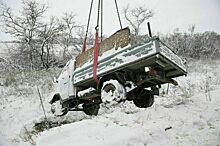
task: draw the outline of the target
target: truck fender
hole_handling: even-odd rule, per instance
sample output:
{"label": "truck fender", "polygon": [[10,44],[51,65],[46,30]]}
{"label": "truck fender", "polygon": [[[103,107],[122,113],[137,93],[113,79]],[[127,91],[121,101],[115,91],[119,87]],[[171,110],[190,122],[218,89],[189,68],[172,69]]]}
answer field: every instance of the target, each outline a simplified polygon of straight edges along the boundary
{"label": "truck fender", "polygon": [[124,73],[118,72],[113,73],[108,75],[102,76],[104,77],[99,78],[97,85],[97,89],[101,89],[103,85],[104,82],[112,79],[113,80],[117,80],[120,84],[124,85],[124,84],[126,81],[124,77]]}
{"label": "truck fender", "polygon": [[61,97],[59,93],[56,94],[55,93],[52,99],[51,99],[49,103],[52,104],[57,101],[61,99]]}

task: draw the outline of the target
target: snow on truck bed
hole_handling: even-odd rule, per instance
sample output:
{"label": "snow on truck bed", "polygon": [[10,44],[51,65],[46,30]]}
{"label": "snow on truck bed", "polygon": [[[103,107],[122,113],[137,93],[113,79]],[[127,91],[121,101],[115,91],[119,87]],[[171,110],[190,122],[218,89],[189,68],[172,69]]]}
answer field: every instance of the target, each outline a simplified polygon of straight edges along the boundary
{"label": "snow on truck bed", "polygon": [[[186,73],[186,67],[183,60],[179,57],[160,41],[159,38],[155,37],[156,38],[151,38],[143,43],[132,46],[128,44],[128,45],[123,48],[113,48],[103,53],[98,59],[97,75],[102,76],[108,73],[111,73],[121,69],[133,71],[138,70],[145,67],[154,67],[156,63],[157,64],[164,68],[167,75],[167,77],[176,77],[187,74]],[[93,71],[93,64],[92,59],[91,61],[84,64],[80,67],[76,68],[74,72],[74,84],[76,85],[80,84],[81,86],[87,84],[92,81]]]}
{"label": "snow on truck bed", "polygon": [[[113,72],[120,70],[127,70],[131,71],[138,70],[145,67],[155,67],[155,63],[156,64],[166,69],[171,71],[171,73],[168,73],[169,77],[175,77],[187,74],[186,73],[186,67],[183,60],[179,57],[167,46],[156,37],[150,38],[144,42],[134,45],[130,45],[130,32],[129,28],[125,28],[118,31],[114,34],[99,44],[99,52],[97,72],[98,77],[100,77]],[[81,86],[85,85],[89,85],[94,81],[92,80],[93,74],[93,60],[94,48],[90,48],[85,52],[78,55],[75,60],[75,65],[74,78],[73,80],[75,85],[79,85]]]}

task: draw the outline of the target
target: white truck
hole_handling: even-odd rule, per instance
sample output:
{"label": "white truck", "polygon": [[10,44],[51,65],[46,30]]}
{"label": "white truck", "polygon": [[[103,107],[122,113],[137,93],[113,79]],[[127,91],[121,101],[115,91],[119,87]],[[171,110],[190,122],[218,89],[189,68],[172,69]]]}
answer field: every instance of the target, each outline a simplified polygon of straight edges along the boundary
{"label": "white truck", "polygon": [[[93,80],[93,48],[90,49],[71,60],[67,63],[60,75],[55,81],[56,87],[56,91],[49,103],[53,104],[51,110],[56,115],[61,116],[65,114],[69,111],[83,111],[88,115],[97,115],[102,102],[109,102],[109,100],[115,100],[118,102],[126,100],[132,101],[138,108],[146,108],[152,106],[154,102],[154,95],[159,95],[159,89],[162,84],[169,83],[177,85],[177,83],[173,78],[187,74],[185,62],[174,52],[157,37],[150,38],[143,43],[134,45],[130,45],[130,32],[128,28],[126,28],[117,32],[113,35],[99,44],[99,54],[97,72],[97,76],[98,82]],[[112,99],[105,99],[105,94],[102,92],[109,93],[119,92],[123,89],[124,93],[123,96],[116,97],[112,96]]]}

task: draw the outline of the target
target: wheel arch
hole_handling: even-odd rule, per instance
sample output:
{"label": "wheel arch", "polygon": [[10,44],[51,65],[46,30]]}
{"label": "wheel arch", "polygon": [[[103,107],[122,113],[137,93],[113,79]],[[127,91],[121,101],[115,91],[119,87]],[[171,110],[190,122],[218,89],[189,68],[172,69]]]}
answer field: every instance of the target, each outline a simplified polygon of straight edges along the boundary
{"label": "wheel arch", "polygon": [[59,93],[55,94],[54,95],[50,102],[48,103],[52,104],[57,101],[61,99],[61,97]]}
{"label": "wheel arch", "polygon": [[125,85],[123,84],[127,81],[124,79],[124,74],[120,72],[116,72],[114,73],[105,75],[100,78],[97,85],[97,89],[101,89],[104,83],[105,82],[112,79],[113,80],[117,80],[120,84]]}

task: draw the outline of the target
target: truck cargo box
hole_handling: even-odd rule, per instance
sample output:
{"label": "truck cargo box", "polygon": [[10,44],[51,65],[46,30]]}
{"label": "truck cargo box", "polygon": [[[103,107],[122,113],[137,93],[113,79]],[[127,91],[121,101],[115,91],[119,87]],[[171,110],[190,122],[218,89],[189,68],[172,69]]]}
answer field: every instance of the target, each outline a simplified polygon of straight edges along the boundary
{"label": "truck cargo box", "polygon": [[[136,45],[131,46],[130,44],[126,43],[128,45],[120,47],[120,45],[114,48],[109,49],[101,54],[98,59],[97,77],[101,77],[107,74],[121,70],[126,70],[136,72],[142,71],[146,67],[152,67],[159,66],[164,69],[167,78],[172,78],[184,75],[186,75],[186,67],[183,60],[176,54],[157,37],[152,37],[154,38],[150,38],[144,42]],[[74,72],[74,85],[86,86],[93,83],[93,57],[92,55],[86,63],[78,65],[77,66]]]}

